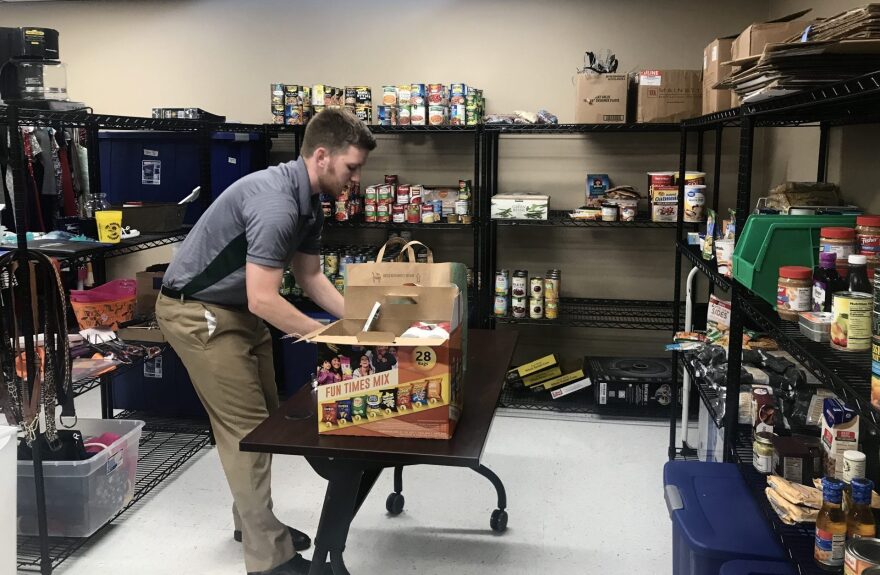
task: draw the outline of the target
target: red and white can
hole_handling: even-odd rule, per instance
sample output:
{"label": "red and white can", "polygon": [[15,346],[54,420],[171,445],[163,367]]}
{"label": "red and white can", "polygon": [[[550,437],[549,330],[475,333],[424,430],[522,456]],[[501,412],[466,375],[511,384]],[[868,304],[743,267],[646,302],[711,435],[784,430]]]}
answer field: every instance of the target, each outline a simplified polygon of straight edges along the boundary
{"label": "red and white can", "polygon": [[395,223],[405,223],[406,219],[405,208],[403,205],[394,205],[392,208],[392,221]]}
{"label": "red and white can", "polygon": [[399,205],[406,205],[410,203],[411,195],[411,186],[407,184],[399,184],[397,188],[396,197],[396,203]]}

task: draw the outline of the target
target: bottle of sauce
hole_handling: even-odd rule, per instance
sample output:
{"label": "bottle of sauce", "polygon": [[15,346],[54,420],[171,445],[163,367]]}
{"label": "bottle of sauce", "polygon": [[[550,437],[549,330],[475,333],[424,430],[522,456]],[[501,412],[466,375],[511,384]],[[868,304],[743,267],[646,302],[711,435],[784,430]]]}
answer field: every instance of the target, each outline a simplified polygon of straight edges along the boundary
{"label": "bottle of sauce", "polygon": [[873,538],[876,534],[876,526],[870,505],[872,496],[873,484],[871,480],[863,478],[854,478],[851,484],[851,492],[852,502],[847,514],[847,538],[857,538],[864,537]]}
{"label": "bottle of sauce", "polygon": [[837,254],[832,252],[821,252],[819,255],[819,266],[815,271],[813,275],[812,302],[812,311],[817,312],[831,312],[832,302],[832,294],[845,289],[844,283],[836,269],[836,264]]}
{"label": "bottle of sauce", "polygon": [[822,479],[823,491],[823,504],[816,521],[816,533],[814,549],[814,559],[821,568],[831,571],[840,571],[844,562],[844,548],[847,532],[847,519],[842,507],[843,482],[832,477],[826,477]]}
{"label": "bottle of sauce", "polygon": [[867,276],[867,259],[865,255],[857,254],[853,254],[848,257],[849,271],[847,278],[848,286],[848,291],[861,293],[872,294],[873,290]]}

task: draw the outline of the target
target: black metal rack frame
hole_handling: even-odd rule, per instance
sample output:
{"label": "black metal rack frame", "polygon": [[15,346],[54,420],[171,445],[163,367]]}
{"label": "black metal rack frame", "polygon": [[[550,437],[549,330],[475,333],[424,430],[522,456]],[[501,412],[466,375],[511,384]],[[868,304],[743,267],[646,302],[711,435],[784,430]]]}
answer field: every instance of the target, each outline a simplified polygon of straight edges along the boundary
{"label": "black metal rack frame", "polygon": [[[535,320],[527,318],[493,317],[491,304],[492,286],[487,285],[486,296],[487,311],[490,315],[488,325],[492,327],[503,324],[590,328],[664,330],[671,326],[676,306],[670,301],[592,299],[578,298],[560,298],[558,319]],[[567,135],[677,133],[681,131],[680,124],[625,123],[621,124],[587,124],[485,125],[486,157],[489,161],[486,171],[488,196],[489,200],[498,193],[499,151],[501,136],[536,135],[563,136]],[[670,229],[679,225],[673,222],[652,222],[640,214],[634,222],[575,222],[564,211],[550,210],[547,220],[490,220],[489,225],[488,272],[492,274],[497,266],[499,244],[497,235],[499,228],[537,227],[550,226],[570,229],[574,228],[619,229],[635,228]],[[586,405],[580,392],[555,400],[544,397],[535,398],[519,394],[512,390],[505,390],[498,406],[552,411],[592,413],[592,408]],[[487,283],[493,283],[494,274],[490,275]],[[702,135],[698,143],[702,149]]]}
{"label": "black metal rack frame", "polygon": [[[741,231],[752,206],[751,181],[753,162],[755,129],[761,127],[818,126],[820,133],[816,175],[818,181],[824,181],[827,173],[829,130],[833,126],[880,123],[877,106],[880,102],[880,71],[828,86],[762,102],[682,122],[680,169],[686,170],[687,132],[716,130],[715,186],[714,193],[716,205],[720,184],[720,131],[727,127],[739,126],[739,164],[736,203],[736,229]],[[743,325],[747,321],[765,331],[825,386],[833,390],[861,415],[861,420],[872,434],[880,433],[880,414],[870,403],[870,359],[868,355],[836,351],[827,344],[813,342],[800,334],[797,324],[781,321],[771,307],[734,279],[721,277],[714,263],[704,261],[696,249],[683,241],[683,225],[679,215],[674,282],[677,302],[681,293],[681,258],[686,259],[710,279],[711,288],[719,288],[729,292],[731,304],[727,383],[725,413],[737,413],[741,363]],[[820,573],[812,558],[814,532],[810,527],[783,525],[770,506],[764,494],[766,478],[753,469],[750,433],[738,425],[736,417],[725,417],[723,423],[725,434],[724,452],[726,461],[738,464],[772,530],[802,575]],[[669,459],[693,458],[693,450],[676,448],[676,421],[674,415],[670,421]],[[691,373],[703,401],[711,408],[712,390]],[[681,326],[681,310],[677,309],[673,319],[676,332]],[[716,424],[721,425],[714,410],[710,409]],[[678,380],[676,376],[673,396],[677,396]],[[674,353],[677,362],[682,354]]]}

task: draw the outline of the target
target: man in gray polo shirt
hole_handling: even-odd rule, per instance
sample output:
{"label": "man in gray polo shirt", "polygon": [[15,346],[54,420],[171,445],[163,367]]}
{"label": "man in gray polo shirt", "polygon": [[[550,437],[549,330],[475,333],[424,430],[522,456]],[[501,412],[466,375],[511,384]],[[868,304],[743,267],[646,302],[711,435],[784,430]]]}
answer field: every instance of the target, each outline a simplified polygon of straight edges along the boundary
{"label": "man in gray polo shirt", "polygon": [[234,501],[235,539],[242,540],[248,575],[309,573],[309,562],[295,552],[310,547],[310,537],[281,523],[272,512],[271,487],[271,455],[239,452],[239,442],[278,406],[271,338],[264,321],[289,334],[306,334],[321,326],[278,295],[284,269],[291,264],[295,278],[310,298],[335,317],[343,316],[343,298],[322,273],[319,257],[323,217],[318,193],[337,196],[349,181],[359,181],[361,168],[376,144],[368,128],[349,112],[329,108],[312,119],[305,132],[300,159],[248,175],[234,183],[216,199],[187,236],[165,274],[155,313],[162,331],[186,367],[195,388],[210,417],[219,455]]}

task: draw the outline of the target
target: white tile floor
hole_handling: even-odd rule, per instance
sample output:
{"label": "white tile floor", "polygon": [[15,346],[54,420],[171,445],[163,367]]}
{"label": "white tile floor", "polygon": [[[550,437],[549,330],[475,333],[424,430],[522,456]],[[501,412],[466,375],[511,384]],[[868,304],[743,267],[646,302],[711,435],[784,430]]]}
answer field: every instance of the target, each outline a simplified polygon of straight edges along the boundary
{"label": "white tile floor", "polygon": [[[667,427],[655,424],[599,422],[583,417],[562,421],[521,416],[522,411],[497,415],[483,459],[503,480],[508,493],[510,525],[505,535],[494,535],[487,523],[495,504],[495,492],[485,479],[466,469],[427,467],[408,468],[404,475],[405,512],[393,518],[385,512],[385,499],[392,486],[391,472],[384,472],[351,527],[345,562],[354,575],[385,573],[417,573],[421,575],[460,575],[482,573],[527,574],[577,574],[669,573],[671,569],[670,525],[662,495],[662,467],[666,457]],[[207,449],[191,461],[172,481],[167,482],[56,571],[61,575],[93,575],[109,568],[126,575],[196,574],[242,575],[245,571],[238,544],[232,541],[231,502],[215,450]],[[298,457],[276,457],[274,468],[274,498],[278,515],[282,520],[314,535],[326,484]],[[83,416],[96,414],[98,391],[83,395],[79,410]]]}

